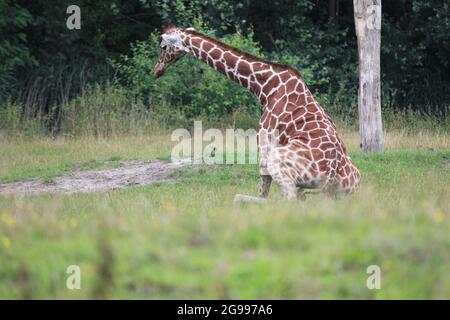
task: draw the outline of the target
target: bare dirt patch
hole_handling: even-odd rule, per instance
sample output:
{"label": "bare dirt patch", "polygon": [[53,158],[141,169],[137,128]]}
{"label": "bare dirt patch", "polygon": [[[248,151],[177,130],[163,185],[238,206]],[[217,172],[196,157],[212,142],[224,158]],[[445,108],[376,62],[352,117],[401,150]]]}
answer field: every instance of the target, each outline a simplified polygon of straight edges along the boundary
{"label": "bare dirt patch", "polygon": [[156,183],[173,183],[176,181],[171,176],[175,170],[187,164],[182,162],[176,163],[161,161],[145,161],[132,160],[121,162],[121,166],[117,168],[88,171],[80,171],[76,170],[72,173],[55,178],[50,183],[46,183],[39,179],[32,179],[10,183],[0,184],[0,194],[12,194],[27,195],[49,193],[61,193],[65,194],[78,193],[101,192],[117,189],[123,189],[132,186],[144,186]]}

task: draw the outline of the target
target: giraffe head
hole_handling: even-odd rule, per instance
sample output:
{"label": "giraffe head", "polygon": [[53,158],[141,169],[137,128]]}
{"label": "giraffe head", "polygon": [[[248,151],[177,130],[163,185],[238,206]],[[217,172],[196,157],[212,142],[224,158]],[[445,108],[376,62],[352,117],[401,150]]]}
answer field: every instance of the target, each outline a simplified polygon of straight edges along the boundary
{"label": "giraffe head", "polygon": [[158,60],[154,68],[154,74],[156,78],[157,78],[163,75],[168,66],[172,64],[184,56],[189,50],[183,43],[182,38],[184,37],[184,33],[182,29],[177,28],[172,21],[166,21],[163,25],[163,31],[160,37],[160,51],[159,55]]}

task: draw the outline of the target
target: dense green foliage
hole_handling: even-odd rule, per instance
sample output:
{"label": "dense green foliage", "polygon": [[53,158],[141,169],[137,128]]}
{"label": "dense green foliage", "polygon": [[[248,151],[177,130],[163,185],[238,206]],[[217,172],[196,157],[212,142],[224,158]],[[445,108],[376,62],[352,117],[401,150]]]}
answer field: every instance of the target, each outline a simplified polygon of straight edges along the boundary
{"label": "dense green foliage", "polygon": [[0,1],[0,76],[0,99],[5,99],[8,95],[8,91],[14,87],[15,83],[14,73],[21,67],[30,67],[36,64],[36,59],[30,53],[29,47],[27,45],[27,39],[23,29],[30,23],[32,18],[27,10],[15,4],[11,4],[5,1]]}
{"label": "dense green foliage", "polygon": [[[59,131],[64,124],[64,105],[86,93],[86,85],[98,85],[102,87],[111,82],[126,89],[125,95],[138,99],[149,111],[172,110],[165,114],[170,122],[204,115],[211,119],[231,114],[241,108],[251,116],[258,112],[254,99],[221,76],[189,57],[179,62],[176,69],[158,82],[151,79],[151,69],[155,61],[157,49],[157,34],[162,20],[171,16],[182,27],[195,25],[199,29],[253,53],[279,62],[288,63],[299,69],[326,109],[348,116],[354,116],[356,111],[357,66],[352,1],[334,0],[273,1],[269,2],[229,0],[195,0],[191,1],[145,0],[78,1],[81,11],[81,30],[69,30],[66,26],[68,0],[53,2],[41,0],[0,0],[0,110],[14,102],[22,121],[28,117],[45,117],[47,127]],[[448,61],[450,54],[450,10],[447,0],[402,0],[383,2],[382,48],[382,84],[384,108],[396,110],[410,109],[437,115],[448,114],[450,97],[450,67]]]}

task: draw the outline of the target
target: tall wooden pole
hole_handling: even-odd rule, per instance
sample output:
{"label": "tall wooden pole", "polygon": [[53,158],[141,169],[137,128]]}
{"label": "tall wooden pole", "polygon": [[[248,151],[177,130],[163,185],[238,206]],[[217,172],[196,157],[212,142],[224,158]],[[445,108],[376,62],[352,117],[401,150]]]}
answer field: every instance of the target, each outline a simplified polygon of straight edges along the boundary
{"label": "tall wooden pole", "polygon": [[357,36],[359,63],[359,77],[358,104],[360,131],[360,145],[364,152],[379,152],[383,151],[383,136],[381,112],[380,83],[380,58],[381,36],[381,0],[353,0],[356,36]]}

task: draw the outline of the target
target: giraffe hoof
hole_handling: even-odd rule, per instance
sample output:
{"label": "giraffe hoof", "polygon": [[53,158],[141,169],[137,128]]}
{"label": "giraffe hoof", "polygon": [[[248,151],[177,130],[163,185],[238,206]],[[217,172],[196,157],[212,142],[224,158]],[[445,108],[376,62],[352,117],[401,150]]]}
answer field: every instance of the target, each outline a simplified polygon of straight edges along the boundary
{"label": "giraffe hoof", "polygon": [[267,199],[259,197],[252,196],[239,194],[236,194],[233,202],[236,204],[237,203],[247,202],[250,203],[256,203],[263,204],[267,202]]}

